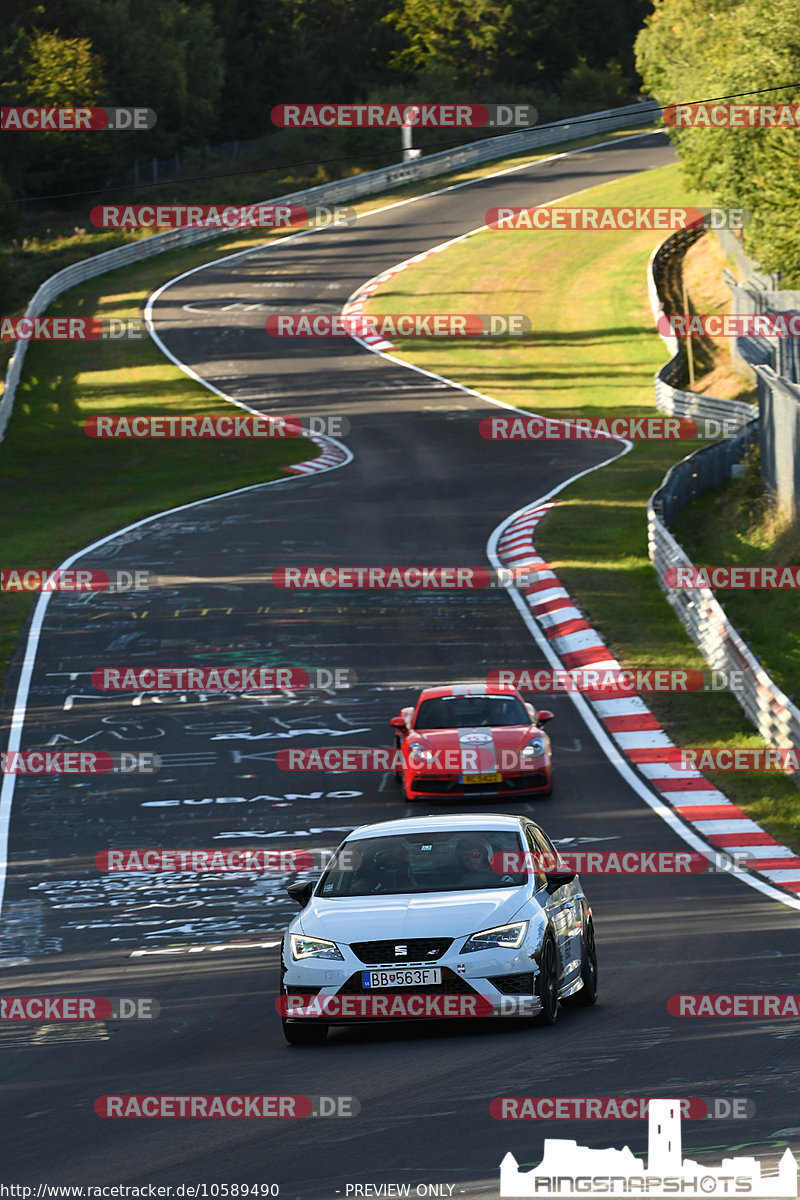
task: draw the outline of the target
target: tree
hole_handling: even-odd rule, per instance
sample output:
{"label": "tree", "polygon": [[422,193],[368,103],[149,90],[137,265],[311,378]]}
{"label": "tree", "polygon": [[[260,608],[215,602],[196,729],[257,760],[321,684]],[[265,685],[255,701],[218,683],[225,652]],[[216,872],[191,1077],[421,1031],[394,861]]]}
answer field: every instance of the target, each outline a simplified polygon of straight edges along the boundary
{"label": "tree", "polygon": [[511,32],[513,20],[513,4],[504,0],[403,0],[402,8],[388,15],[388,22],[405,35],[408,45],[394,54],[392,61],[395,66],[418,72],[433,69],[450,71],[457,86],[480,87],[495,77],[504,41]]}
{"label": "tree", "polygon": [[[27,34],[19,30],[15,41],[17,52],[21,55],[17,79],[3,89],[4,104],[36,106],[93,107],[103,103],[107,88],[100,59],[87,38],[63,37],[56,31],[33,29]],[[4,137],[3,161],[6,172],[18,190],[24,185],[31,192],[65,187],[79,174],[92,171],[98,147],[96,132],[7,132]]]}
{"label": "tree", "polygon": [[[696,101],[739,94],[738,104],[795,103],[800,99],[800,88],[774,89],[800,80],[800,37],[795,0],[656,0],[655,10],[636,40],[637,65],[648,91],[662,104]],[[688,128],[671,131],[689,184],[709,190],[718,205],[744,207],[753,215],[745,236],[745,248],[766,270],[784,270],[788,283],[800,281],[800,230],[796,217],[800,195],[800,130],[796,128]]]}

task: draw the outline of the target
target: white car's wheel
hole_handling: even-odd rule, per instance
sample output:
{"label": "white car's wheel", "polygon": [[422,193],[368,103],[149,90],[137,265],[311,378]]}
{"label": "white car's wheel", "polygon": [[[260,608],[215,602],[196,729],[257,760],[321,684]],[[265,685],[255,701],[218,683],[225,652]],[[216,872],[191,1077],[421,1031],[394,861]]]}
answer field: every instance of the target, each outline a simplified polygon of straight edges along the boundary
{"label": "white car's wheel", "polygon": [[545,937],[541,953],[540,970],[537,982],[537,992],[542,1004],[542,1009],[537,1019],[539,1024],[546,1025],[554,1025],[557,1019],[559,1010],[559,994],[558,989],[559,973],[558,954],[555,941],[552,934],[548,933]]}

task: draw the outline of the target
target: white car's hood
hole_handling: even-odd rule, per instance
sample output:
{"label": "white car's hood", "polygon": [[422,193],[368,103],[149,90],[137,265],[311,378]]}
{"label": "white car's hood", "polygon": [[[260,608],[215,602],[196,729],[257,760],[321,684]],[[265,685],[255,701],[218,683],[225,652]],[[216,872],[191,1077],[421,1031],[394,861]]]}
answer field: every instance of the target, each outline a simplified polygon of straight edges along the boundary
{"label": "white car's hood", "polygon": [[415,895],[356,897],[331,900],[315,896],[299,918],[303,932],[311,936],[319,936],[348,945],[358,941],[435,936],[459,937],[511,921],[525,902],[527,894],[526,887],[504,888],[469,892],[446,892]]}

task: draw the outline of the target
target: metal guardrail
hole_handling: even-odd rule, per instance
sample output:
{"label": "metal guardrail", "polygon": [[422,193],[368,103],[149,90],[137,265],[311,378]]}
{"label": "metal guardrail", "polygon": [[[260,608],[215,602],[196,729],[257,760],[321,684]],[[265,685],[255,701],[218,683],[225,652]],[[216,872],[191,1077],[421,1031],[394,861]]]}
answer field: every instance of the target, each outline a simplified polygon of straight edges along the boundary
{"label": "metal guardrail", "polygon": [[[657,103],[649,101],[516,131],[425,156],[408,163],[394,165],[278,197],[262,203],[310,205],[331,205],[383,191],[389,186],[429,178],[461,166],[481,163],[569,140],[583,135],[631,128],[657,120],[662,110]],[[40,316],[54,299],[68,289],[91,278],[161,253],[231,235],[231,229],[209,229],[185,227],[158,234],[100,254],[67,267],[51,276],[37,289],[25,312],[27,318]],[[0,400],[0,443],[11,415],[28,343],[19,341],[10,360],[5,379],[5,389]]]}
{"label": "metal guardrail", "polygon": [[[795,525],[800,527],[800,337],[749,336],[733,338],[732,352],[734,359],[755,377],[758,389],[760,419],[759,434],[761,473],[766,487],[774,496],[781,511],[789,515]],[[731,292],[733,311],[738,314],[796,315],[800,309],[800,291],[778,290],[775,276],[754,276],[741,284],[726,270],[722,275]]]}
{"label": "metal guardrail", "polygon": [[728,672],[740,672],[741,687],[733,692],[750,721],[769,745],[779,747],[800,746],[800,710],[774,681],[742,639],[711,590],[706,588],[667,589],[663,583],[664,572],[670,567],[693,567],[692,562],[667,527],[684,506],[707,488],[722,482],[728,477],[731,464],[739,460],[757,438],[757,421],[753,421],[733,437],[696,452],[672,467],[661,486],[649,499],[647,508],[649,556],[669,604],[712,669]]}
{"label": "metal guardrail", "polygon": [[[661,335],[672,356],[655,374],[656,409],[668,415],[714,420],[727,423],[726,428],[731,431],[742,427],[759,415],[757,406],[745,402],[721,399],[684,390],[678,385],[686,380],[685,352],[676,337]],[[648,289],[651,307],[656,324],[666,311],[674,312],[681,311],[683,307],[678,296],[671,295],[667,283],[672,268],[705,231],[696,228],[677,231],[669,236],[653,251],[648,266]]]}
{"label": "metal guardrail", "polygon": [[[750,721],[769,745],[777,747],[800,746],[800,710],[775,682],[732,624],[710,588],[670,589],[663,582],[667,568],[695,566],[668,528],[683,509],[704,491],[728,480],[733,464],[739,462],[759,437],[758,407],[740,402],[725,401],[682,392],[666,381],[683,370],[682,352],[675,338],[665,339],[674,356],[656,375],[656,404],[660,411],[686,412],[690,415],[717,417],[726,408],[742,425],[732,437],[699,449],[673,466],[647,502],[648,554],[669,604],[712,669],[740,673],[741,687],[733,692]],[[658,318],[664,311],[654,264],[668,261],[672,254],[657,259],[665,243],[651,257],[648,282],[654,317]],[[675,409],[663,408],[661,404],[675,404]],[[800,783],[800,774],[793,775],[794,781]]]}

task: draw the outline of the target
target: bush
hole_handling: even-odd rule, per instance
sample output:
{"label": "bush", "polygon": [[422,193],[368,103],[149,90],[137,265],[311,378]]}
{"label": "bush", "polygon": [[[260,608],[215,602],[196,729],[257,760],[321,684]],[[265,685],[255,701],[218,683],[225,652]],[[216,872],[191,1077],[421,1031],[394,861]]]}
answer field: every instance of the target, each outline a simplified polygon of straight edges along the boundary
{"label": "bush", "polygon": [[588,105],[593,111],[616,107],[624,104],[631,99],[632,82],[624,77],[620,65],[612,59],[602,68],[594,68],[589,66],[585,58],[581,58],[566,76],[560,90],[563,99],[569,103]]}

